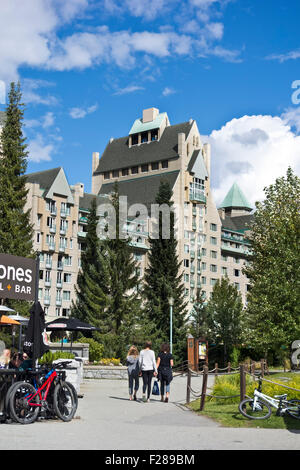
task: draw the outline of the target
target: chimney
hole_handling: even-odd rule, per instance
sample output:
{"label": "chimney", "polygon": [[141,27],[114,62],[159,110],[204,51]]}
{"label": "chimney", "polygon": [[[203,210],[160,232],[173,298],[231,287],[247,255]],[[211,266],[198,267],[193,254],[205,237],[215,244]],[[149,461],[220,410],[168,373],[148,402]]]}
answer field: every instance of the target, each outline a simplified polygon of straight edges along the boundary
{"label": "chimney", "polygon": [[78,183],[74,185],[75,191],[76,192],[78,192],[80,197],[83,197],[84,195],[84,184],[82,183]]}
{"label": "chimney", "polygon": [[205,143],[203,146],[203,156],[204,160],[207,170],[209,176],[210,178],[210,168],[211,152],[211,148],[209,143]]}
{"label": "chimney", "polygon": [[181,156],[185,155],[184,154],[185,137],[185,133],[179,133],[178,136],[178,154]]}
{"label": "chimney", "polygon": [[92,175],[95,172],[99,164],[99,152],[93,152],[92,157]]}
{"label": "chimney", "polygon": [[159,114],[159,110],[156,108],[148,108],[150,109],[143,110],[143,117],[142,119],[143,123],[150,122],[154,121],[158,115]]}

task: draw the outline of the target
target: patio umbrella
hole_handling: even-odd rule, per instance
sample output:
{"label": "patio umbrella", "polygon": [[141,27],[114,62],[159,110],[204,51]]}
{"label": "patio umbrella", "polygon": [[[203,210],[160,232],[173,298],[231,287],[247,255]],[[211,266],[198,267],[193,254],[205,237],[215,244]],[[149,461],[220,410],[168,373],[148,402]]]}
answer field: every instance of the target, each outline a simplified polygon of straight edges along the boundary
{"label": "patio umbrella", "polygon": [[0,325],[20,325],[20,322],[17,321],[5,315],[2,315],[0,318]]}
{"label": "patio umbrella", "polygon": [[16,311],[6,306],[2,305],[0,305],[0,311],[13,312],[14,312]]}
{"label": "patio umbrella", "polygon": [[44,311],[39,301],[38,303],[34,303],[30,310],[30,316],[23,349],[33,361],[33,365],[35,365],[35,361],[39,358],[43,356],[43,354],[49,350],[49,346],[47,344],[47,340],[45,332],[45,320]]}
{"label": "patio umbrella", "polygon": [[[94,327],[94,326],[87,323],[81,321],[75,318],[60,317],[46,324],[46,330],[49,331],[72,331],[70,332],[77,331],[99,331],[99,328]],[[73,335],[71,336],[71,352],[72,350]],[[63,339],[62,341],[62,347],[63,345]]]}

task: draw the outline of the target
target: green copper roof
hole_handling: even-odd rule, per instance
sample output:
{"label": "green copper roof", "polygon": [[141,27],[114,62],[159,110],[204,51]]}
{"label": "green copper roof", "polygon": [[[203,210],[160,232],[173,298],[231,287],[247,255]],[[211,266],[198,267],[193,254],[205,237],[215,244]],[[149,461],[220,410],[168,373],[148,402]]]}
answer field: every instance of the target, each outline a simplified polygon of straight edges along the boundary
{"label": "green copper roof", "polygon": [[150,130],[160,128],[161,125],[163,121],[167,116],[166,112],[158,114],[158,116],[152,121],[143,123],[142,119],[136,119],[129,133],[129,135],[139,133]]}
{"label": "green copper roof", "polygon": [[223,208],[235,207],[236,208],[245,208],[251,210],[252,210],[252,208],[241,190],[237,184],[238,183],[234,183],[224,199],[220,207]]}

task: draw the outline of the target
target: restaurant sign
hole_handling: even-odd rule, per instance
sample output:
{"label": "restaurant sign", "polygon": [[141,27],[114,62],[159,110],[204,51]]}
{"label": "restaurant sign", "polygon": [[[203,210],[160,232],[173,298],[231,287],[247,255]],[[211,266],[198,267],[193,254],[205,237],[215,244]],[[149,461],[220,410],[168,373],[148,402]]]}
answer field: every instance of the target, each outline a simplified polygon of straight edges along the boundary
{"label": "restaurant sign", "polygon": [[15,256],[7,254],[0,254],[0,298],[3,298],[19,300],[29,300],[27,301],[35,300],[36,272],[36,260],[34,259]]}

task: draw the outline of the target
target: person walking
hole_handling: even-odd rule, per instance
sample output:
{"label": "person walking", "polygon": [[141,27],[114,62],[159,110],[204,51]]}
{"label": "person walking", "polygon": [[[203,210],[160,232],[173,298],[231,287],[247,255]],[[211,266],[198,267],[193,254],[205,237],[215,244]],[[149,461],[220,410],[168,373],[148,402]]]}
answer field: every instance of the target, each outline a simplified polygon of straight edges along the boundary
{"label": "person walking", "polygon": [[[136,398],[136,394],[139,388],[139,370],[140,372],[139,363],[139,352],[136,346],[132,345],[129,350],[127,355],[126,362],[128,372],[129,388],[129,396],[130,400],[134,399],[136,402],[137,396]],[[134,389],[134,395],[133,392],[133,387]]]}
{"label": "person walking", "polygon": [[[158,356],[156,365],[158,372],[158,379],[162,385],[160,386],[161,392],[161,401],[168,402],[170,393],[170,384],[173,379],[172,368],[174,364],[173,357],[170,351],[170,345],[167,343],[163,343],[161,346],[161,350]],[[166,390],[166,396],[164,399],[165,388]]]}
{"label": "person walking", "polygon": [[[143,402],[150,402],[151,386],[153,375],[153,373],[155,377],[157,374],[157,370],[154,351],[151,349],[152,345],[151,341],[147,341],[145,344],[144,349],[141,351],[139,359],[139,364],[142,376],[143,382]],[[146,397],[146,391],[147,393],[147,400]]]}

